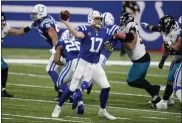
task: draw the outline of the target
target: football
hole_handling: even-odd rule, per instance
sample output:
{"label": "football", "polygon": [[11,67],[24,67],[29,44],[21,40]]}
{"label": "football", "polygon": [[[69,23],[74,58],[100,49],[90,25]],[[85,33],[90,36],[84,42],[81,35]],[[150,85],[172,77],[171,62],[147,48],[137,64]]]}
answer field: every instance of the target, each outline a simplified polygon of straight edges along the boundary
{"label": "football", "polygon": [[69,11],[67,10],[63,10],[65,11],[61,11],[60,14],[60,18],[65,21],[67,21],[69,19],[70,15]]}

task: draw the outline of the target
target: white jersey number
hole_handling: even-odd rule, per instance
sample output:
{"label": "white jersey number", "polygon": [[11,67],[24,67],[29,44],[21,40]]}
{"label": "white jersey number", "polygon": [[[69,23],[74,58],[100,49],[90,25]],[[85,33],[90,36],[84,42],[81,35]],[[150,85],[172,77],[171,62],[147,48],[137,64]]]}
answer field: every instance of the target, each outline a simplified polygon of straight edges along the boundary
{"label": "white jersey number", "polygon": [[70,40],[72,41],[67,40],[63,41],[66,43],[66,48],[67,52],[74,51],[80,51],[80,42],[78,41],[74,41]]}
{"label": "white jersey number", "polygon": [[101,45],[103,41],[103,39],[101,38],[91,37],[91,42],[92,40],[91,45],[90,52],[94,52],[98,53],[100,49]]}

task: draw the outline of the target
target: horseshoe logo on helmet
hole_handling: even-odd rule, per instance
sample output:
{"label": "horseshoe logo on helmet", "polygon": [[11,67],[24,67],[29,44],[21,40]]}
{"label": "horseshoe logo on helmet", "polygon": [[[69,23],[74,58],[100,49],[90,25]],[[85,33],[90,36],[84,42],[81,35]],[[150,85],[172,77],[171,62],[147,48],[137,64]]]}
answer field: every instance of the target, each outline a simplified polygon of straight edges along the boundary
{"label": "horseshoe logo on helmet", "polygon": [[[139,28],[142,39],[143,39],[150,42],[153,41],[157,40],[161,35],[157,32],[155,32],[149,33],[145,31],[142,27],[140,23],[141,23],[141,17],[144,11],[145,7],[145,3],[143,2],[138,2],[138,3],[140,7],[140,11],[141,11],[137,19],[137,22],[140,22],[138,24],[138,28]],[[164,16],[164,13],[161,7],[162,7],[163,3],[161,2],[155,2],[155,9],[158,15],[159,19],[163,16]]]}

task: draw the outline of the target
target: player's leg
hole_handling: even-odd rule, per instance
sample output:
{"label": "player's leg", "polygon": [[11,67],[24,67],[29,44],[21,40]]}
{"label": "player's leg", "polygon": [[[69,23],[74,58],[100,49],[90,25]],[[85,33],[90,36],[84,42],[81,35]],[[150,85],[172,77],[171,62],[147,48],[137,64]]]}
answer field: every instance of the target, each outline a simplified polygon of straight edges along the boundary
{"label": "player's leg", "polygon": [[93,80],[99,85],[101,89],[100,98],[100,105],[99,116],[101,117],[105,117],[110,120],[115,120],[116,118],[108,113],[106,110],[106,108],[107,102],[109,97],[110,85],[108,81],[104,70],[100,65],[101,64],[96,64],[94,67],[93,76]]}
{"label": "player's leg", "polygon": [[133,63],[132,67],[131,67],[128,75],[127,82],[129,86],[139,88],[144,89],[150,94],[152,98],[152,102],[155,103],[157,100],[157,102],[160,101],[160,97],[158,95],[160,88],[160,86],[156,85],[151,85],[145,78],[148,68],[150,64],[150,62],[147,62],[143,63]]}
{"label": "player's leg", "polygon": [[166,88],[163,95],[163,99],[159,102],[154,107],[158,109],[167,109],[168,102],[169,98],[171,95],[173,91],[173,85],[174,77],[176,70],[179,66],[179,63],[175,63],[173,67],[171,67],[170,71],[167,78],[168,82],[166,86]]}
{"label": "player's leg", "polygon": [[180,65],[178,69],[176,71],[175,75],[175,79],[174,88],[176,95],[180,101],[181,103],[182,101],[182,100],[181,97],[182,99],[181,94],[182,89],[181,85],[182,79],[181,80],[182,76],[181,78],[182,74],[182,65]]}
{"label": "player's leg", "polygon": [[[180,67],[176,70],[175,77],[174,86],[174,90],[176,94],[176,95],[180,101],[181,103],[180,107],[181,106],[182,106],[182,97],[181,92],[182,94],[182,87],[181,86],[182,82],[182,78],[181,80],[182,76],[182,65],[180,65]],[[181,107],[179,111],[179,113],[182,113],[182,107]]]}
{"label": "player's leg", "polygon": [[73,77],[71,81],[70,87],[64,90],[64,91],[59,101],[58,106],[57,104],[52,114],[52,117],[59,117],[59,115],[61,112],[61,107],[62,107],[64,103],[77,88],[82,77],[85,71],[85,69],[88,64],[89,63],[82,59],[79,59],[77,64],[76,67]]}
{"label": "player's leg", "polygon": [[47,66],[46,65],[46,70],[50,76],[52,80],[54,83],[55,86],[58,78],[58,75],[56,71],[59,66],[60,65],[56,65],[53,60],[54,60],[54,54],[52,54],[49,60],[49,62]]}
{"label": "player's leg", "polygon": [[7,63],[2,59],[4,58],[1,58],[1,79],[2,93],[2,97],[13,97],[13,95],[9,94],[6,90],[6,85],[8,77],[8,67]]}
{"label": "player's leg", "polygon": [[72,61],[71,61],[69,62],[68,62],[64,68],[62,70],[59,75],[58,79],[56,83],[56,86],[60,89],[58,91],[59,95],[57,96],[60,96],[54,99],[56,101],[60,100],[59,99],[62,95],[63,91],[67,88],[68,88],[68,82],[70,82],[72,77],[73,72],[72,69],[73,69],[72,66],[73,68]]}

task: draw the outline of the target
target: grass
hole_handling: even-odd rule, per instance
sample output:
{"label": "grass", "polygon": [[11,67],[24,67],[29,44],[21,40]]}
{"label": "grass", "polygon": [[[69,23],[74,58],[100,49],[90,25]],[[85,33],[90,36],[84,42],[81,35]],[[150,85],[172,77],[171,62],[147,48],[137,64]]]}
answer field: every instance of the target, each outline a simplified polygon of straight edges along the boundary
{"label": "grass", "polygon": [[[125,83],[129,66],[106,66],[105,69],[108,79],[111,83],[111,90],[109,99],[108,104],[107,111],[112,114],[119,118],[115,121],[110,121],[106,119],[98,117],[99,103],[99,93],[100,89],[95,83],[92,93],[88,96],[84,91],[85,112],[83,116],[77,115],[77,110],[72,110],[70,104],[66,103],[63,107],[62,113],[59,118],[51,118],[51,114],[54,108],[57,103],[52,100],[56,96],[56,92],[54,90],[53,83],[45,71],[45,65],[37,64],[9,64],[9,75],[7,87],[7,90],[16,96],[13,98],[2,98],[2,123],[57,123],[59,122],[64,123],[71,123],[75,122],[82,123],[162,123],[181,123],[181,115],[177,112],[180,104],[177,98],[175,97],[175,106],[169,106],[167,110],[155,110],[150,108],[150,104],[147,103],[151,99],[147,93],[143,90],[130,87]],[[48,59],[50,54],[45,52],[49,51],[46,49],[16,49],[6,48],[2,50],[4,58],[37,58]],[[156,67],[150,67],[146,78],[153,84],[166,85],[166,78],[168,71],[168,67],[165,67],[165,69],[160,70]],[[118,51],[114,51],[110,59],[115,60],[129,60],[126,56],[122,58],[118,57],[119,53]],[[158,53],[152,53],[150,52],[152,59],[157,61],[162,55]],[[160,91],[161,97],[164,91]],[[156,78],[155,75],[159,75]]]}

